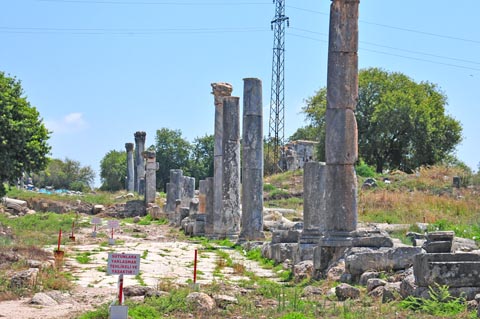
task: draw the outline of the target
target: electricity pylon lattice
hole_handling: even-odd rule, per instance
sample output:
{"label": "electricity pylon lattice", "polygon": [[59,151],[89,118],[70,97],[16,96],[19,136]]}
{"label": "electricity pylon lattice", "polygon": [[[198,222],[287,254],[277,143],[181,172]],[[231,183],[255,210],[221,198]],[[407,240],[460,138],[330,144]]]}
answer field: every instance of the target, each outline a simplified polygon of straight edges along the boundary
{"label": "electricity pylon lattice", "polygon": [[284,74],[285,52],[285,24],[289,27],[289,18],[285,16],[285,0],[272,0],[276,5],[275,16],[271,23],[271,28],[274,32],[272,71],[270,110],[268,142],[268,155],[273,161],[273,172],[275,173],[284,169],[280,164],[280,160],[283,153],[285,117],[284,106]]}

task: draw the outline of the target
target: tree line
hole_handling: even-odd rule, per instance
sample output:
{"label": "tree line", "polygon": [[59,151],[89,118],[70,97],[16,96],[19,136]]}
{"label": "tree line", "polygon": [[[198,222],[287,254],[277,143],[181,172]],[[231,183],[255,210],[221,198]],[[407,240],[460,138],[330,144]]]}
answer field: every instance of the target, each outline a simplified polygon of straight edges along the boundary
{"label": "tree line", "polygon": [[[447,97],[436,84],[428,82],[416,82],[404,74],[376,68],[370,68],[359,71],[359,86],[358,103],[355,111],[358,125],[358,136],[359,158],[363,162],[374,167],[377,172],[398,169],[410,173],[420,166],[447,163],[466,166],[454,157],[455,147],[462,141],[462,124],[446,113]],[[95,176],[93,169],[71,159],[62,160],[49,158],[50,147],[48,143],[51,133],[47,130],[39,113],[26,99],[20,81],[0,71],[0,164],[0,197],[6,193],[5,185],[13,185],[26,173],[35,177],[37,186],[50,186],[75,190],[84,190],[90,188]],[[211,134],[195,138],[192,144],[184,138],[181,131],[164,128],[157,130],[154,143],[148,148],[156,152],[156,158],[160,168],[157,172],[157,190],[165,191],[170,169],[182,169],[185,175],[194,177],[197,181],[213,175],[213,156],[214,138]],[[307,99],[303,110],[308,124],[298,129],[289,140],[305,139],[318,141],[317,160],[324,161],[325,141],[326,88],[320,88],[313,97]],[[113,150],[105,155],[100,164],[101,189],[111,191],[125,189],[126,165],[126,152]],[[271,154],[265,153],[265,172],[272,165]]]}

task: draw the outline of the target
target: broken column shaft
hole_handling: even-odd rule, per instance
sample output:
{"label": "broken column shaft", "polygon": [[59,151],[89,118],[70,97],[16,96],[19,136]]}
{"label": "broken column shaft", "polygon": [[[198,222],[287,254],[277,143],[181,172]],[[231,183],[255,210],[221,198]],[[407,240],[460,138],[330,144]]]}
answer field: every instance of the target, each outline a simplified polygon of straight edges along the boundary
{"label": "broken column shaft", "polygon": [[126,188],[127,192],[134,192],[135,190],[134,185],[135,187],[135,178],[134,157],[133,152],[134,148],[134,144],[132,143],[127,143],[125,144],[127,159],[127,171],[126,184]]}
{"label": "broken column shaft", "polygon": [[145,151],[145,147],[146,133],[142,131],[138,131],[134,134],[135,140],[135,191],[143,196],[145,189],[144,191],[145,175],[145,163],[143,153]]}

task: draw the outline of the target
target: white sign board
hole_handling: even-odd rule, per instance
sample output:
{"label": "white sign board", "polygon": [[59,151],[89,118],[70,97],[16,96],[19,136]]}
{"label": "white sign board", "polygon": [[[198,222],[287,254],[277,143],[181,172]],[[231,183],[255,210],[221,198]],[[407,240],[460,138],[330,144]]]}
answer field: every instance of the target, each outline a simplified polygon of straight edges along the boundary
{"label": "white sign board", "polygon": [[107,274],[112,274],[135,275],[139,274],[140,266],[140,254],[113,253],[111,251],[108,255]]}
{"label": "white sign board", "polygon": [[116,229],[120,228],[119,223],[119,221],[117,220],[108,220],[107,225],[107,227],[112,229]]}
{"label": "white sign board", "polygon": [[102,222],[101,218],[97,217],[92,217],[91,223],[97,225],[103,224],[102,223]]}

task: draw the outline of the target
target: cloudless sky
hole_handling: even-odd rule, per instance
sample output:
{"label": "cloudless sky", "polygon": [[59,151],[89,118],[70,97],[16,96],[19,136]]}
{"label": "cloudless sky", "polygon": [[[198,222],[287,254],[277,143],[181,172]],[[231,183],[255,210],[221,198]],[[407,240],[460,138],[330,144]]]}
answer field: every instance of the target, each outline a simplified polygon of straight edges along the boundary
{"label": "cloudless sky", "polygon": [[[134,142],[134,131],[147,131],[146,147],[155,143],[156,130],[162,128],[179,129],[187,140],[213,133],[214,108],[210,82],[230,82],[234,88],[233,95],[242,97],[244,77],[257,77],[263,80],[264,134],[268,133],[273,37],[270,22],[274,16],[275,3],[268,0],[2,0],[0,7],[0,70],[21,80],[26,95],[31,104],[37,108],[49,129],[53,131],[50,141],[53,157],[62,159],[69,158],[90,166],[98,173],[95,185],[99,186],[99,163],[109,150],[124,150],[125,142]],[[390,71],[400,71],[415,80],[436,83],[448,97],[447,113],[462,122],[464,139],[455,154],[475,171],[480,161],[480,118],[477,104],[480,87],[480,41],[478,16],[480,0],[448,0],[363,0],[360,4],[360,33],[359,68],[380,67]],[[300,112],[305,100],[326,84],[328,17],[330,0],[286,0],[286,14],[291,20],[286,36],[285,71],[285,137],[289,136],[299,127],[305,125],[305,116]]]}

